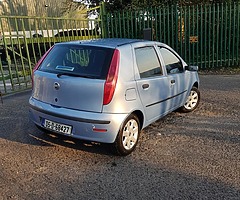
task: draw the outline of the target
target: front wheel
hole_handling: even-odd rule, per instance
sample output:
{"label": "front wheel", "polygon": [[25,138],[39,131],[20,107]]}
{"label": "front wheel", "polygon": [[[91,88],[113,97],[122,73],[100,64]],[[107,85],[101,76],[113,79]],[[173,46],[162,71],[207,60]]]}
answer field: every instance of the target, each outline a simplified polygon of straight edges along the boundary
{"label": "front wheel", "polygon": [[182,111],[185,112],[190,112],[194,110],[198,105],[200,101],[200,91],[197,89],[199,88],[193,87],[191,90],[186,102],[185,103],[181,108]]}
{"label": "front wheel", "polygon": [[136,115],[132,114],[124,121],[124,122],[120,130],[113,146],[114,153],[116,153],[119,155],[125,156],[131,153],[135,148],[137,144],[139,138],[140,132],[140,125],[139,120]]}

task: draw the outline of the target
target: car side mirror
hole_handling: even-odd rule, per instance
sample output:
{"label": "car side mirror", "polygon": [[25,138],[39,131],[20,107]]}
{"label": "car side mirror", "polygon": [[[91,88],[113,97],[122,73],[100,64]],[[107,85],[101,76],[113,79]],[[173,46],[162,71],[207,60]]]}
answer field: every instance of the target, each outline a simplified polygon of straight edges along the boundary
{"label": "car side mirror", "polygon": [[186,65],[185,70],[192,71],[198,71],[198,66],[187,66]]}

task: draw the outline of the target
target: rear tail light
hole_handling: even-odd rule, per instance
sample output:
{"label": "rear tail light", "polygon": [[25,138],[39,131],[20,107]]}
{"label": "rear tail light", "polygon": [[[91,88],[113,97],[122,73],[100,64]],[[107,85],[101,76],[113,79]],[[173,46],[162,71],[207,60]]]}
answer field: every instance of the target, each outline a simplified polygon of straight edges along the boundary
{"label": "rear tail light", "polygon": [[103,105],[106,105],[110,103],[114,94],[117,82],[118,77],[119,65],[120,54],[119,50],[115,49],[113,55],[110,66],[107,77],[104,87],[104,94],[103,101]]}
{"label": "rear tail light", "polygon": [[32,87],[33,89],[34,82],[33,81],[33,77],[34,73],[39,67],[45,58],[54,46],[51,46],[53,47],[49,47],[51,48],[42,56],[33,69],[32,76]]}

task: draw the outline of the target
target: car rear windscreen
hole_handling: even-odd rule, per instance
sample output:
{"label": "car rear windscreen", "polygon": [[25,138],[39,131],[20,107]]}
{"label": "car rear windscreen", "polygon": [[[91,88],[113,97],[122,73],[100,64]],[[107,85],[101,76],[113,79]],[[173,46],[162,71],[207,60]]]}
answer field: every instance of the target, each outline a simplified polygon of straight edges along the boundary
{"label": "car rear windscreen", "polygon": [[81,45],[65,44],[58,44],[53,48],[44,60],[40,66],[39,70],[59,74],[63,74],[91,78],[102,79],[106,79],[112,56],[115,49],[107,48]]}

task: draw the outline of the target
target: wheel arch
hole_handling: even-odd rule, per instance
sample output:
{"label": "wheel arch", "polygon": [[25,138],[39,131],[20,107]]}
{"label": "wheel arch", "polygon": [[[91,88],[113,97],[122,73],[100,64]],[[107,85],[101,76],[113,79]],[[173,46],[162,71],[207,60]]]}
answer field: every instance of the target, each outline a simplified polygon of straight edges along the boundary
{"label": "wheel arch", "polygon": [[143,111],[137,110],[136,110],[133,112],[131,113],[135,115],[138,117],[140,124],[140,129],[142,129],[144,121],[144,116],[142,112]]}
{"label": "wheel arch", "polygon": [[196,81],[193,85],[193,87],[199,88],[197,87],[199,87],[199,83],[197,82]]}

